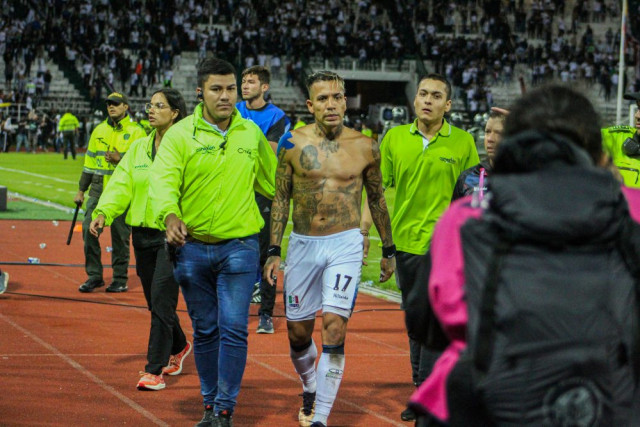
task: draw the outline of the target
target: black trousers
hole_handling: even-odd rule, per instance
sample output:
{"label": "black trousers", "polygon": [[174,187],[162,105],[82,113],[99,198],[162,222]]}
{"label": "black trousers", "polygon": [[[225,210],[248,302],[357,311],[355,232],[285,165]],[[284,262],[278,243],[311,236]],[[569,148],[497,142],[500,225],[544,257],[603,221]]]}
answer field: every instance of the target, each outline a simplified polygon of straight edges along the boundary
{"label": "black trousers", "polygon": [[[64,159],[68,159],[67,158],[70,151],[74,160],[75,160],[76,156],[75,139],[75,132],[62,132],[63,142],[63,147]],[[33,148],[35,152],[35,145]]]}
{"label": "black trousers", "polygon": [[431,259],[429,251],[423,255],[417,255],[398,251],[396,257],[396,277],[401,290],[402,300],[410,346],[410,359],[412,367],[412,380],[416,386],[420,385],[430,374],[437,359],[447,345],[447,341],[434,315],[428,299],[428,281],[431,268]]}
{"label": "black trousers", "polygon": [[446,385],[447,397],[447,401],[449,409],[449,425],[452,427],[491,427],[495,424],[488,415],[482,403],[482,399],[475,391],[475,386],[473,376],[473,367],[470,359],[461,358],[448,376]]}
{"label": "black trousers", "polygon": [[141,280],[146,301],[151,314],[151,324],[148,344],[146,372],[156,375],[160,374],[163,367],[167,365],[172,354],[176,354],[183,350],[186,345],[186,339],[176,312],[179,293],[179,286],[173,276],[173,266],[169,259],[164,243],[164,232],[158,230],[142,227],[133,227],[132,232],[137,274]]}
{"label": "black trousers", "polygon": [[[114,219],[110,227],[112,242],[112,250],[111,257],[113,272],[113,283],[126,285],[128,278],[128,269],[130,254],[129,239],[130,241],[130,228],[125,222],[126,212]],[[89,231],[93,209],[97,206],[99,198],[93,197],[89,197],[86,202],[85,209],[86,210],[82,226],[82,232],[84,241],[85,267],[86,272],[90,280],[103,281],[103,267],[101,259],[101,247],[98,238],[92,235]]]}
{"label": "black trousers", "polygon": [[[272,200],[258,193],[255,193],[256,202],[265,223],[265,225],[260,232],[258,236],[260,253],[260,273],[261,273],[267,258],[267,252],[270,241],[270,219]],[[259,315],[266,314],[272,317],[275,303],[276,291],[276,287],[272,286],[263,278],[262,274],[260,274],[260,286],[261,302],[259,310]],[[282,284],[277,284],[281,286]]]}

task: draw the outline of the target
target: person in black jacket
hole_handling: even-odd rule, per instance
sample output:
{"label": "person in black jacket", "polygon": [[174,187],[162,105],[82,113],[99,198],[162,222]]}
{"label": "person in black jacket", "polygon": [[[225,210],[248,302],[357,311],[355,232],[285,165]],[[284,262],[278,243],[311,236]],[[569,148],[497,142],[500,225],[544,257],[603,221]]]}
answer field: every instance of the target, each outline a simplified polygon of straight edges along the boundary
{"label": "person in black jacket", "polygon": [[640,231],[636,221],[640,213],[640,191],[621,187],[619,179],[607,169],[610,162],[602,148],[599,115],[585,96],[567,87],[552,85],[532,91],[516,102],[505,122],[504,137],[495,159],[489,201],[475,206],[473,197],[456,201],[437,224],[432,245],[433,267],[429,282],[429,296],[434,312],[451,343],[436,364],[436,368],[411,399],[410,405],[420,416],[418,425],[480,426],[499,425],[639,425],[637,368],[640,358],[637,346],[640,272],[638,262]]}

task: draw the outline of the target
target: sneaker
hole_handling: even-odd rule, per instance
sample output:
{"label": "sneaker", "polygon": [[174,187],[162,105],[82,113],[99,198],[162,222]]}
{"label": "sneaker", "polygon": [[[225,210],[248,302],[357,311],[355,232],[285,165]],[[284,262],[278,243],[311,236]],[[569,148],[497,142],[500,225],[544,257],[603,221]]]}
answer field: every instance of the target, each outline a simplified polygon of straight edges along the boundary
{"label": "sneaker", "polygon": [[273,334],[274,332],[274,325],[273,327],[272,317],[267,314],[261,314],[259,324],[256,332],[259,334]]}
{"label": "sneaker", "polygon": [[162,370],[163,374],[170,375],[179,375],[182,371],[183,363],[185,359],[190,353],[192,350],[192,346],[191,342],[187,341],[185,348],[179,353],[175,355],[171,355],[168,365]]}
{"label": "sneaker", "polygon": [[260,282],[255,282],[251,300],[251,304],[260,304],[261,302],[260,286]]}
{"label": "sneaker", "polygon": [[416,413],[410,408],[406,408],[401,414],[401,419],[404,421],[415,421],[416,419]]}
{"label": "sneaker", "polygon": [[4,293],[8,287],[9,275],[7,272],[0,272],[0,294]]}
{"label": "sneaker", "polygon": [[216,417],[212,405],[206,405],[204,411],[203,417],[199,423],[194,426],[196,427],[213,427],[217,425]]}
{"label": "sneaker", "polygon": [[108,288],[107,286],[106,292],[115,293],[127,292],[128,288],[126,284],[117,283],[113,282]]}
{"label": "sneaker", "polygon": [[160,390],[165,388],[166,385],[161,373],[160,375],[156,375],[144,372],[140,372],[141,377],[137,385],[138,390]]}
{"label": "sneaker", "polygon": [[232,415],[230,411],[226,410],[224,410],[220,412],[219,411],[216,417],[217,424],[215,424],[216,426],[223,427],[233,427]]}
{"label": "sneaker", "polygon": [[303,392],[301,396],[302,396],[303,400],[303,405],[300,409],[298,414],[299,424],[302,427],[308,427],[312,425],[311,422],[315,412],[315,401],[316,393],[307,392]]}
{"label": "sneaker", "polygon": [[92,292],[95,289],[101,287],[105,285],[104,281],[100,280],[93,280],[89,279],[78,288],[79,292],[86,293]]}

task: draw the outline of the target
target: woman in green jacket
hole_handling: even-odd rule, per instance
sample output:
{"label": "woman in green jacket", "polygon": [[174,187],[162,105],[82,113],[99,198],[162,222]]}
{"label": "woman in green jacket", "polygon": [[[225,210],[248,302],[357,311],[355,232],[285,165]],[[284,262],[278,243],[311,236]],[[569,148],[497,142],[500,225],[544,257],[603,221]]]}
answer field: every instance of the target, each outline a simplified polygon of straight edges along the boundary
{"label": "woman in green jacket", "polygon": [[151,314],[151,326],[147,354],[147,364],[137,384],[138,390],[159,390],[165,388],[163,374],[176,375],[181,374],[183,361],[191,351],[192,345],[186,338],[181,328],[176,311],[179,292],[179,286],[173,277],[173,268],[165,246],[165,233],[158,229],[151,211],[148,194],[150,168],[165,133],[174,124],[186,116],[186,104],[180,92],[171,88],[164,88],[155,92],[146,107],[152,131],[148,136],[135,141],[116,168],[93,213],[90,232],[97,237],[105,225],[110,225],[114,218],[128,210],[125,222],[132,227],[132,238],[136,262],[136,271],[142,283],[145,297]]}

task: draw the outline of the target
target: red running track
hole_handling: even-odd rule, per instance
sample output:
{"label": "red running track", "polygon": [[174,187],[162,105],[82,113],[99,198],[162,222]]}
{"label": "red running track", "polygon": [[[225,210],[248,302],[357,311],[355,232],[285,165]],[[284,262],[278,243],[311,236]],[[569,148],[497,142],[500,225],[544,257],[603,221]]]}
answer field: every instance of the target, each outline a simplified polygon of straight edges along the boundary
{"label": "red running track", "polygon": [[[117,425],[148,426],[193,426],[203,414],[197,374],[192,355],[187,358],[182,375],[164,378],[168,387],[158,392],[141,392],[136,389],[139,371],[144,368],[150,317],[146,308],[141,286],[133,268],[129,274],[129,293],[107,295],[102,288],[90,294],[81,294],[76,289],[86,278],[83,267],[73,266],[11,265],[15,262],[25,263],[30,256],[38,257],[42,263],[83,264],[82,235],[75,233],[70,247],[65,245],[70,222],[61,221],[57,227],[50,221],[0,220],[0,268],[10,273],[9,289],[0,298],[0,426]],[[407,338],[399,305],[360,293],[349,327],[346,344],[346,367],[343,381],[329,421],[331,426],[366,426],[404,425],[399,416],[412,390]],[[280,294],[276,304],[275,335],[256,335],[258,306],[252,306],[250,319],[249,356],[234,420],[236,426],[296,426],[301,387],[290,361]],[[178,310],[185,333],[190,337],[193,331],[181,297]],[[110,245],[108,232],[101,237],[103,247]],[[319,319],[314,334],[316,343],[320,344]],[[110,284],[111,269],[105,269],[105,283]],[[110,262],[110,257],[103,251],[103,262]],[[39,243],[46,243],[46,249],[40,249]]]}

